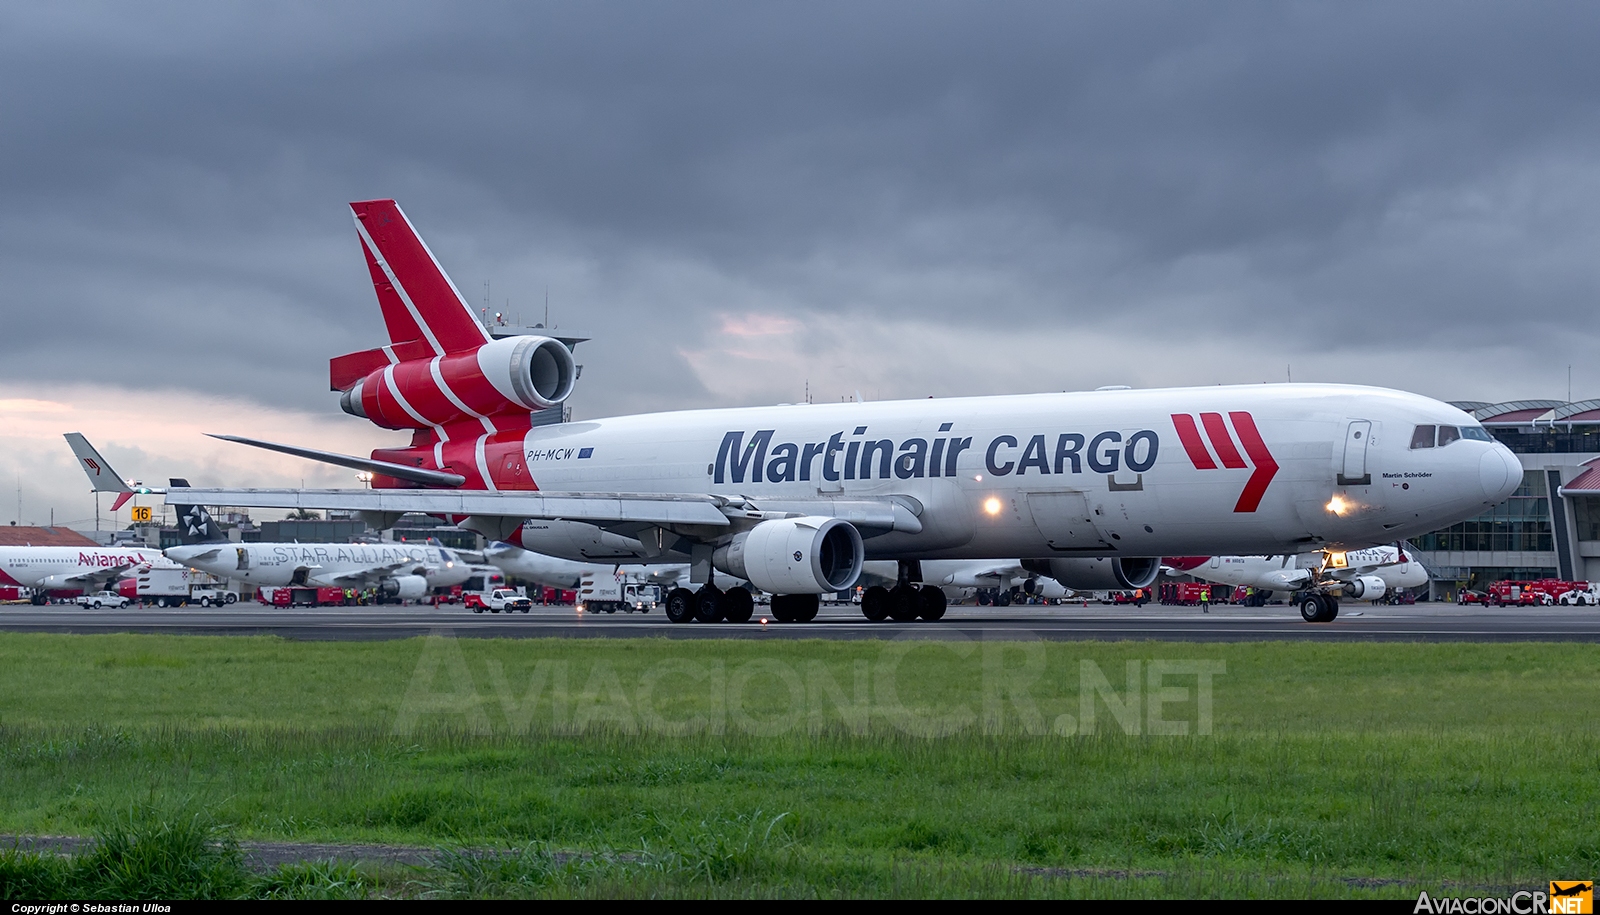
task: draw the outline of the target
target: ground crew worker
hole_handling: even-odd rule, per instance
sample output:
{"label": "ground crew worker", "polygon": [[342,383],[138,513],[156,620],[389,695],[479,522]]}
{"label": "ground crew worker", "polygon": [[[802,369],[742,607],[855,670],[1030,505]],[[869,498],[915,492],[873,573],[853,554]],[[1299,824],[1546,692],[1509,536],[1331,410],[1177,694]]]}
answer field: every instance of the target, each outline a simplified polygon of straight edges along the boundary
{"label": "ground crew worker", "polygon": [[1210,594],[1209,587],[1202,587],[1200,594],[1200,601],[1203,613],[1209,613]]}

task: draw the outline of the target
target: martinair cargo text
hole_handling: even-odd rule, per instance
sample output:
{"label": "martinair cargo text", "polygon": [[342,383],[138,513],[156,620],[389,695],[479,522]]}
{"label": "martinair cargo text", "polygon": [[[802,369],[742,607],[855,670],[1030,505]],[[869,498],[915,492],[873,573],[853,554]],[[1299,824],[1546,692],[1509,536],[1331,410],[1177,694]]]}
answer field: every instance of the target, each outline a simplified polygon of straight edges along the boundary
{"label": "martinair cargo text", "polygon": [[[580,540],[567,525],[589,525],[589,541],[622,543],[644,560],[688,559],[701,591],[669,595],[669,617],[717,619],[713,569],[779,595],[773,614],[801,620],[815,612],[816,595],[849,588],[867,558],[900,561],[899,601],[916,601],[922,559],[1028,558],[1070,588],[1138,587],[1154,580],[1162,555],[1294,553],[1388,542],[1451,524],[1507,497],[1522,479],[1519,461],[1462,411],[1426,397],[1381,388],[1339,385],[1267,385],[1131,390],[683,411],[537,426],[534,415],[563,402],[577,376],[570,351],[556,339],[530,336],[492,340],[393,200],[352,203],[361,244],[389,334],[388,345],[333,359],[329,378],[346,411],[413,436],[408,446],[374,451],[369,459],[245,439],[236,440],[375,473],[370,490],[192,490],[168,500],[260,507],[355,509],[382,527],[409,510],[441,515],[496,539],[517,540],[526,519],[550,519],[557,544],[521,542],[531,549],[582,560],[556,546]],[[1414,428],[1440,424],[1460,427],[1462,438],[1443,448],[1411,449]]]}

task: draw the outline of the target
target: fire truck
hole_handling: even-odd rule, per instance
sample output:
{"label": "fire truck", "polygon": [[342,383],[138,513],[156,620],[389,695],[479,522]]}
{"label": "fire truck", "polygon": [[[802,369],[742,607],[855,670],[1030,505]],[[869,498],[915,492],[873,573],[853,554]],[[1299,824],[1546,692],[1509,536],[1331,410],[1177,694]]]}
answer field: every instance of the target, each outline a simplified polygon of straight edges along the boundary
{"label": "fire truck", "polygon": [[1541,582],[1529,581],[1505,580],[1496,582],[1489,586],[1486,601],[1489,606],[1546,606],[1554,604],[1556,599]]}

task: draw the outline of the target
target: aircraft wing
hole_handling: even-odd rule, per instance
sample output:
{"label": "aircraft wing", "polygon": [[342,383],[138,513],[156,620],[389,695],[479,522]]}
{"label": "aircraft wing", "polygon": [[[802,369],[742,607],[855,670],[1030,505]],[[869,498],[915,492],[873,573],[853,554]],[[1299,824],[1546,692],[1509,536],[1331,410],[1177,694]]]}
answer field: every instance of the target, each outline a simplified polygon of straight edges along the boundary
{"label": "aircraft wing", "polygon": [[120,579],[131,569],[144,563],[126,563],[120,565],[100,568],[93,571],[59,576],[50,576],[53,580],[69,586],[87,586],[99,589],[101,585]]}
{"label": "aircraft wing", "polygon": [[334,586],[344,587],[369,584],[391,576],[402,569],[419,565],[416,560],[382,565],[330,574],[313,576],[315,580]]}
{"label": "aircraft wing", "polygon": [[758,520],[798,513],[838,518],[860,526],[912,532],[922,530],[915,512],[897,500],[786,500],[760,503],[699,493],[635,493],[400,489],[233,489],[171,488],[165,497],[170,504],[228,505],[237,507],[339,510],[582,521],[601,525],[634,522],[662,525],[729,526],[731,517]]}

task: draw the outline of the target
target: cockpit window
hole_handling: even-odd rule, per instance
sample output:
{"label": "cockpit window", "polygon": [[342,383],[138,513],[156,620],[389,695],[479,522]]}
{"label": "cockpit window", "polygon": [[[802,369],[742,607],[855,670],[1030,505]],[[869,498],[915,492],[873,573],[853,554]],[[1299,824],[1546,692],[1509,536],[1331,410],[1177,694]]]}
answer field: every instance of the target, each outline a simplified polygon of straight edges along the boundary
{"label": "cockpit window", "polygon": [[1469,440],[1481,441],[1488,442],[1493,440],[1488,432],[1481,426],[1462,426],[1460,430],[1463,438]]}
{"label": "cockpit window", "polygon": [[1438,438],[1437,436],[1438,447],[1443,447],[1456,441],[1461,438],[1460,430],[1456,426],[1444,425],[1438,426]]}
{"label": "cockpit window", "polygon": [[1435,425],[1416,425],[1410,447],[1412,449],[1433,448],[1435,444]]}

